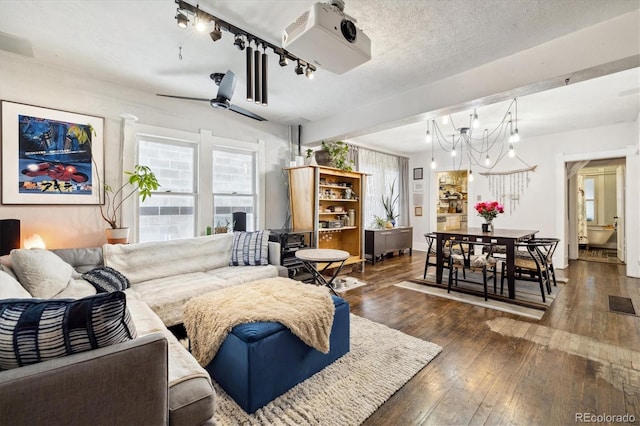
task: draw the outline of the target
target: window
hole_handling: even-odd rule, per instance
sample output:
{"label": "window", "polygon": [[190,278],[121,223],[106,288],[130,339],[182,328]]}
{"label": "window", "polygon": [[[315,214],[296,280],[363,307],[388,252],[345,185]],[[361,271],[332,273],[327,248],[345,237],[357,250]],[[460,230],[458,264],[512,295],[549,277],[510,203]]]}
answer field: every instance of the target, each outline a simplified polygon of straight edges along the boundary
{"label": "window", "polygon": [[256,227],[256,204],[257,200],[256,181],[256,153],[251,151],[237,150],[232,148],[214,147],[213,154],[213,226],[233,226],[232,212],[246,212],[246,231],[253,231]]}
{"label": "window", "polygon": [[149,166],[156,175],[161,186],[151,197],[140,203],[139,212],[139,230],[138,241],[142,242],[149,241],[168,240],[195,236],[196,213],[196,178],[197,150],[195,144],[169,139],[156,139],[152,137],[138,135],[138,164]]}
{"label": "window", "polygon": [[[370,174],[367,178],[367,191],[364,202],[365,209],[364,214],[364,222],[367,227],[375,227],[374,221],[374,217],[378,216],[386,220],[387,215],[382,203],[382,195],[386,196],[390,195],[390,186],[394,184],[394,191],[395,195],[401,194],[400,189],[400,171],[399,160],[397,156],[392,155],[361,148],[358,149],[359,160],[359,170]],[[400,214],[400,199],[395,209],[396,214]],[[404,219],[399,217],[398,220],[402,221]]]}
{"label": "window", "polygon": [[586,177],[584,180],[585,202],[586,210],[586,218],[587,222],[596,222],[596,216],[595,193],[595,178],[591,177]]}

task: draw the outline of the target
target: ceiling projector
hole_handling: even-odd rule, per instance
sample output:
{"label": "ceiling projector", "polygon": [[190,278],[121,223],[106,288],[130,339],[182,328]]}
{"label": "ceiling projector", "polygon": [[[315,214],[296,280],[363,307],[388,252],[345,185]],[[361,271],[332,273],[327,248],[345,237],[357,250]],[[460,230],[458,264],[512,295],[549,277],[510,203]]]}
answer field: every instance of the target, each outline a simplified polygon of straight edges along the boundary
{"label": "ceiling projector", "polygon": [[316,3],[283,31],[282,41],[283,48],[304,60],[321,68],[337,74],[342,74],[354,68],[371,59],[371,40],[355,24],[355,20],[343,12],[344,6],[344,0],[331,0],[331,3]]}

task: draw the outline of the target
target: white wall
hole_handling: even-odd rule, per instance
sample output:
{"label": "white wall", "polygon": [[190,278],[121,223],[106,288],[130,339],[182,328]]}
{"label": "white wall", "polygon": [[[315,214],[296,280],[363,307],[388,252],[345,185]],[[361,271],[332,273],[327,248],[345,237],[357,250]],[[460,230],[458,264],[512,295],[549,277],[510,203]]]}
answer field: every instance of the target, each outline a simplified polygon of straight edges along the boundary
{"label": "white wall", "polygon": [[[0,53],[0,98],[4,100],[104,117],[105,121],[105,181],[115,187],[119,181],[122,155],[120,147],[121,135],[121,114],[128,113],[137,116],[140,123],[192,132],[208,129],[214,136],[245,141],[263,140],[266,144],[266,159],[265,163],[267,211],[265,224],[266,228],[280,228],[285,221],[287,208],[287,196],[280,169],[289,163],[288,127],[264,122],[255,122],[228,111],[215,110],[206,104],[161,98],[129,88],[93,79],[89,76],[75,75],[42,65],[31,59],[26,59],[11,54]],[[106,225],[100,217],[97,206],[18,206],[0,205],[0,218],[16,218],[21,220],[21,232],[22,238],[32,233],[40,233],[49,248],[86,247],[101,245],[106,242],[103,231]]]}
{"label": "white wall", "polygon": [[[515,210],[510,214],[508,210],[494,221],[494,226],[517,229],[537,229],[539,236],[554,236],[563,239],[562,246],[557,249],[558,264],[563,264],[567,251],[564,222],[566,202],[566,183],[558,174],[558,159],[574,155],[587,156],[608,151],[630,152],[627,163],[627,251],[628,267],[627,274],[631,276],[640,276],[640,261],[638,243],[640,239],[640,196],[640,181],[637,170],[640,162],[637,155],[638,137],[638,121],[631,123],[626,123],[542,136],[536,138],[526,139],[526,132],[521,134],[522,140],[516,147],[517,155],[531,165],[537,165],[536,171],[530,174],[529,186],[525,189]],[[425,219],[413,218],[414,230],[414,248],[425,250],[426,246],[422,233],[436,229],[435,207],[436,187],[429,182],[428,198],[425,202],[428,212],[428,229],[424,227]],[[483,220],[473,213],[473,205],[480,199],[484,201],[494,199],[490,190],[488,179],[478,175],[479,170],[474,170],[475,180],[469,187],[469,226],[479,227]],[[410,167],[424,167],[425,177],[431,179],[434,173],[429,167],[431,151],[414,155],[410,162]],[[453,169],[449,155],[436,148],[435,156],[438,167],[435,172]],[[505,171],[524,168],[524,164],[516,159],[505,157],[493,171]],[[463,163],[462,168],[467,168],[469,163]]]}

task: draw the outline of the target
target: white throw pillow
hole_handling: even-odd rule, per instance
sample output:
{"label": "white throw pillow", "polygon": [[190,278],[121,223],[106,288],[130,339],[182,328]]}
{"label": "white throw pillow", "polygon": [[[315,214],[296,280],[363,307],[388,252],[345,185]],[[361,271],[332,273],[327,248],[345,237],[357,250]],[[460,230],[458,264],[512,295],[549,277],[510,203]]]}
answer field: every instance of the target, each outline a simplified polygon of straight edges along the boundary
{"label": "white throw pillow", "polygon": [[32,297],[26,289],[16,280],[12,276],[5,272],[0,269],[0,299],[21,298],[30,298]]}
{"label": "white throw pillow", "polygon": [[11,261],[14,271],[20,282],[24,287],[33,297],[40,298],[50,298],[59,293],[66,288],[71,278],[74,271],[72,267],[55,254],[45,249],[15,249],[11,251]]}

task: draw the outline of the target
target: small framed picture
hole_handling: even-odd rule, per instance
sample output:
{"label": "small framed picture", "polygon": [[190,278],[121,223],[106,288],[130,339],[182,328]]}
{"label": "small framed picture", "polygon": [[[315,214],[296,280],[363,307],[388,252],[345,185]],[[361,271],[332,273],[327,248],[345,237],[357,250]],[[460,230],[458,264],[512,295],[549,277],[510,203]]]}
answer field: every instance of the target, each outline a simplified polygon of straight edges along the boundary
{"label": "small framed picture", "polygon": [[423,214],[423,210],[422,206],[418,206],[414,207],[415,212],[415,216],[422,216]]}
{"label": "small framed picture", "polygon": [[423,192],[424,188],[424,186],[422,182],[414,182],[413,185],[413,191],[416,192]]}
{"label": "small framed picture", "polygon": [[413,171],[413,179],[416,180],[422,180],[423,178],[423,168],[414,168]]}

